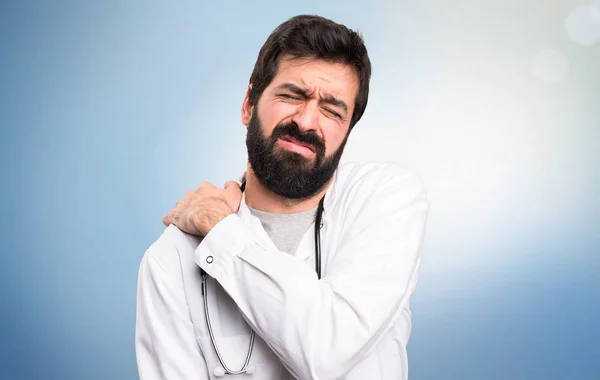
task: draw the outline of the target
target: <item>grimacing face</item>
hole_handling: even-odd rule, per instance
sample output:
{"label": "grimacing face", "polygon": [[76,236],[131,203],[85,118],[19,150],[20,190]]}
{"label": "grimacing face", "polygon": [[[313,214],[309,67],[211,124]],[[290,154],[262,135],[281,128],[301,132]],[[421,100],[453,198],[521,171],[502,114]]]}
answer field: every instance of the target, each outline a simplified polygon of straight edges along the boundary
{"label": "grimacing face", "polygon": [[242,121],[249,128],[246,141],[250,165],[257,178],[270,190],[288,199],[304,199],[315,195],[329,182],[338,166],[347,139],[356,96],[358,92],[358,78],[352,66],[315,59],[296,59],[288,57],[281,57],[276,75],[260,97],[257,105],[250,104],[247,92],[242,109]]}

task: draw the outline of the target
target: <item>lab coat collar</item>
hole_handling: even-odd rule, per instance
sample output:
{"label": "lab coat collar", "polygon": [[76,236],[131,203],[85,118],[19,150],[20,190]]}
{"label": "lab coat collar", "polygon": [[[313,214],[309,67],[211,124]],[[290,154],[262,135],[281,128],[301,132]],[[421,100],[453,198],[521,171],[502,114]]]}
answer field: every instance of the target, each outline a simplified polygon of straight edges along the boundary
{"label": "lab coat collar", "polygon": [[[336,194],[336,190],[338,178],[337,169],[334,174],[332,182],[325,194],[323,220],[325,219],[325,215],[327,214],[329,209],[334,206],[335,202]],[[245,197],[247,193],[243,192],[242,197],[237,215],[243,220],[247,219],[253,216],[250,211],[246,203]]]}
{"label": "lab coat collar", "polygon": [[[275,245],[268,236],[262,225],[262,224],[258,218],[252,214],[245,200],[246,193],[244,192],[241,199],[240,206],[237,213],[241,220],[245,223],[261,236],[264,243],[274,249],[277,249]],[[338,173],[336,169],[331,184],[326,192],[324,202],[324,208],[322,216],[322,223],[324,224],[328,223],[329,210],[335,205],[336,199],[336,193],[338,178]],[[305,246],[304,241],[307,240],[305,235],[300,244],[300,252],[299,258],[303,259],[311,255],[310,251],[301,247]],[[309,229],[312,233],[314,226]],[[312,238],[308,241],[313,242]]]}

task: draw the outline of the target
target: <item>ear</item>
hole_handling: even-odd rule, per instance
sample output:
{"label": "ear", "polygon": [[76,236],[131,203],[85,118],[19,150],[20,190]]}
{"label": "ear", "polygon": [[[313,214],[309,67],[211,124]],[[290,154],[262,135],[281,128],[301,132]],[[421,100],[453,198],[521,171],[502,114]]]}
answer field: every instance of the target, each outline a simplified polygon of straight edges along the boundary
{"label": "ear", "polygon": [[241,112],[241,120],[243,124],[247,127],[249,125],[254,107],[251,103],[250,100],[250,92],[252,88],[252,84],[250,84],[246,92],[243,102]]}

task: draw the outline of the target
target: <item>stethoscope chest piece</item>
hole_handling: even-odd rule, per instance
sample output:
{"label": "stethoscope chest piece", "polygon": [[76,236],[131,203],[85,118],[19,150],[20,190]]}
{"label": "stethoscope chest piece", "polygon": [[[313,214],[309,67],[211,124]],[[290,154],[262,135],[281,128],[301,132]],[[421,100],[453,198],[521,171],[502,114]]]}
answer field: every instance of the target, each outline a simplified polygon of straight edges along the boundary
{"label": "stethoscope chest piece", "polygon": [[255,373],[256,369],[254,365],[249,365],[243,370],[239,371],[235,371],[231,373],[227,371],[222,367],[220,366],[215,368],[213,372],[214,376],[217,377],[222,377],[228,374],[236,375],[241,374],[246,374],[251,375]]}

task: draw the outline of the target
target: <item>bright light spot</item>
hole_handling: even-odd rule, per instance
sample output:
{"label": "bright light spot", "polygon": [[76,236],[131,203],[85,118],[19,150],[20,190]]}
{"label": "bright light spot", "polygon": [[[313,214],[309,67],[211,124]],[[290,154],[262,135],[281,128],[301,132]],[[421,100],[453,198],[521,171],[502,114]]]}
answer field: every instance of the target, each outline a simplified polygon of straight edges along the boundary
{"label": "bright light spot", "polygon": [[532,71],[534,76],[544,83],[556,83],[562,80],[568,71],[568,62],[566,57],[560,52],[553,50],[542,50],[535,55],[532,64]]}
{"label": "bright light spot", "polygon": [[565,25],[567,33],[572,40],[577,43],[583,45],[591,45],[600,40],[600,1],[596,0],[592,5],[581,5],[573,9],[566,18]]}
{"label": "bright light spot", "polygon": [[590,12],[592,20],[596,23],[600,23],[600,0],[596,0],[589,6],[590,8]]}

